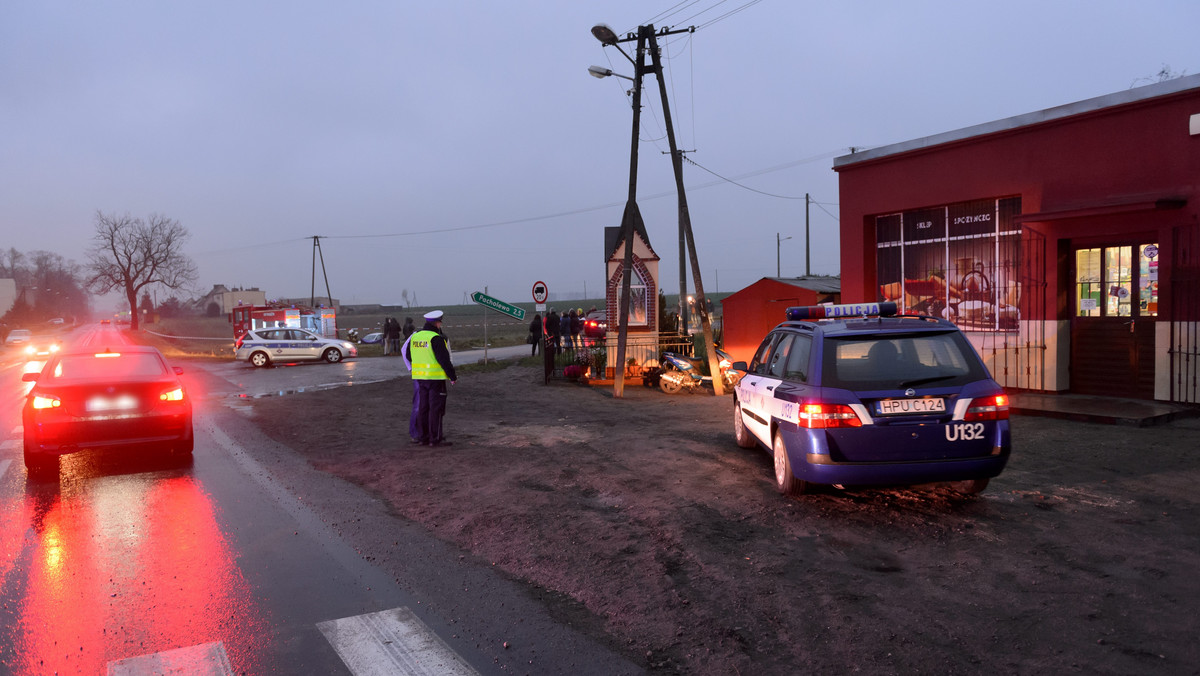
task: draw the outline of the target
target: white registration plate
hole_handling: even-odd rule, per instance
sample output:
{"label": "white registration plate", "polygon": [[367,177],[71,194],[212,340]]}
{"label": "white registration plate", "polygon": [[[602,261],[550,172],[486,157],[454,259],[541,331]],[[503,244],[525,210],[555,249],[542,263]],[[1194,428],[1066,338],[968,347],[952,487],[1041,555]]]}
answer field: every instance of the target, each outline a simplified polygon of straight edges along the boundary
{"label": "white registration plate", "polygon": [[90,398],[85,405],[86,412],[100,412],[125,411],[136,409],[139,405],[136,397],[132,395],[120,395],[122,396],[110,397],[98,396]]}
{"label": "white registration plate", "polygon": [[936,413],[945,411],[945,400],[941,398],[922,398],[918,399],[902,399],[880,400],[879,405],[880,415]]}

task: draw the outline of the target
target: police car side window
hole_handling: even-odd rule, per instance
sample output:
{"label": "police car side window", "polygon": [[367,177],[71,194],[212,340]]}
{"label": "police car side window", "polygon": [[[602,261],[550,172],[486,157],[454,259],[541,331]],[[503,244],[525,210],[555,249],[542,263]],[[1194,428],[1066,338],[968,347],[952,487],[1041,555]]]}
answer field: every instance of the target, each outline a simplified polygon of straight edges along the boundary
{"label": "police car side window", "polygon": [[769,374],[780,378],[784,377],[786,363],[794,337],[792,334],[785,334],[777,343],[771,354],[768,369]]}
{"label": "police car side window", "polygon": [[760,375],[767,374],[767,368],[766,361],[770,352],[771,348],[779,338],[779,334],[770,334],[761,344],[749,367],[749,372]]}
{"label": "police car side window", "polygon": [[807,382],[809,360],[811,352],[812,337],[805,335],[797,335],[793,340],[784,373],[784,379]]}

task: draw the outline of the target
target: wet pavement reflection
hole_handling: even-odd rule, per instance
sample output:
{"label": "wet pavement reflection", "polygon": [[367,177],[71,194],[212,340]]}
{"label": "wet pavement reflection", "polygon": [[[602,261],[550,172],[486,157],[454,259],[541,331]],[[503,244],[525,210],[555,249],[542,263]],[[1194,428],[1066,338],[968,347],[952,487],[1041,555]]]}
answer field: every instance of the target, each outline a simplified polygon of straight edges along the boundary
{"label": "wet pavement reflection", "polygon": [[25,494],[4,499],[0,515],[0,586],[7,601],[0,610],[0,673],[25,674],[74,673],[103,674],[112,661],[210,642],[222,642],[236,672],[261,673],[259,658],[270,631],[268,621],[236,563],[235,553],[220,528],[214,504],[191,473],[190,463],[136,460],[96,452],[63,457],[59,481],[27,482]]}

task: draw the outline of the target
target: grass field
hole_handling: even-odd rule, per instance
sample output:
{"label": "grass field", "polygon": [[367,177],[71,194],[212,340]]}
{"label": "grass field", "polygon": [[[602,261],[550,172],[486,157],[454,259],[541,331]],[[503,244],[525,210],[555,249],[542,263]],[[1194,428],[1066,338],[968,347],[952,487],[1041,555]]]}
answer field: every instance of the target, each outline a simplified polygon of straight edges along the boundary
{"label": "grass field", "polygon": [[[387,308],[384,312],[368,314],[344,311],[339,314],[337,322],[339,337],[346,338],[349,329],[356,329],[360,338],[379,330],[387,317],[396,317],[402,325],[406,317],[412,317],[418,331],[424,323],[423,314],[437,308],[444,312],[443,329],[456,350],[478,349],[484,346],[499,347],[524,343],[534,314],[534,303],[515,303],[525,311],[525,319],[519,321],[478,305],[459,305]],[[227,316],[165,319],[142,327],[147,333],[145,342],[155,345],[167,355],[229,359],[233,356],[233,335],[232,326]],[[585,311],[604,307],[604,299],[550,303],[558,312],[580,307]],[[359,344],[361,357],[382,356],[382,346]],[[730,294],[714,294],[713,300],[719,314],[719,299]],[[666,296],[667,305],[673,307],[677,296]],[[162,334],[172,337],[164,338],[153,334]]]}

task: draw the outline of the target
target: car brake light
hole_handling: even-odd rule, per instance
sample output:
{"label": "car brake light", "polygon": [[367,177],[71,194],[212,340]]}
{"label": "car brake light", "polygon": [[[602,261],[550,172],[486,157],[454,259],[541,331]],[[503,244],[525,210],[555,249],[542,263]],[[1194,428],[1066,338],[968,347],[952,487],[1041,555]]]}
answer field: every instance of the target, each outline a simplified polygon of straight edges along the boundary
{"label": "car brake light", "polygon": [[964,416],[963,421],[1005,420],[1009,418],[1009,398],[1005,395],[1001,394],[987,397],[973,399]]}
{"label": "car brake light", "polygon": [[33,399],[32,404],[33,408],[39,410],[53,408],[61,406],[61,402],[58,397],[37,395]]}
{"label": "car brake light", "polygon": [[821,429],[860,427],[862,422],[850,406],[839,404],[804,404],[801,408],[799,418],[799,425],[804,428]]}
{"label": "car brake light", "polygon": [[182,388],[177,388],[160,394],[160,401],[182,401],[184,398],[184,392]]}

